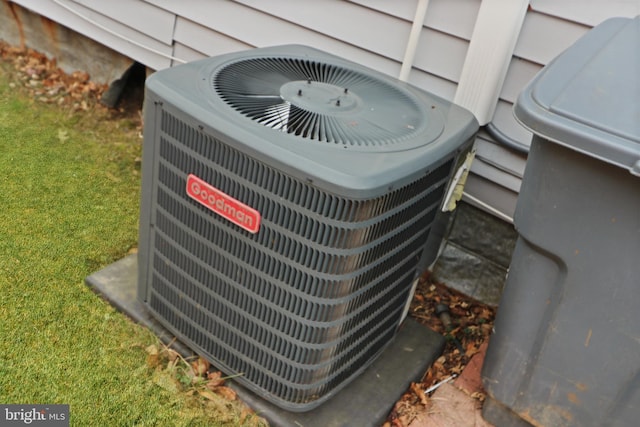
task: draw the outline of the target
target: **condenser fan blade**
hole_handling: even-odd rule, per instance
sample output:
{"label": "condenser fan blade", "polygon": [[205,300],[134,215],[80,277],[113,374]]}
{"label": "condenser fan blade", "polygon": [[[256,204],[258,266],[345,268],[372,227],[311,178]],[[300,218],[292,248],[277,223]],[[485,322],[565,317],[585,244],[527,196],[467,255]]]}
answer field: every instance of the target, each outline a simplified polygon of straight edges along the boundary
{"label": "condenser fan blade", "polygon": [[226,65],[213,78],[213,86],[216,92],[229,106],[245,116],[269,128],[292,134],[305,139],[345,145],[371,146],[392,144],[409,136],[425,124],[426,118],[415,99],[405,91],[373,76],[335,65],[310,60],[305,58],[272,57],[261,57],[243,60]]}
{"label": "condenser fan blade", "polygon": [[219,76],[220,88],[224,93],[251,96],[279,96],[281,86],[290,79],[280,73],[265,71],[258,73],[254,70],[248,69],[231,69],[227,68],[222,70]]}
{"label": "condenser fan blade", "polygon": [[248,95],[230,94],[226,99],[227,101],[232,103],[242,109],[243,113],[254,119],[259,119],[269,112],[285,103],[280,96],[252,95]]}
{"label": "condenser fan blade", "polygon": [[255,120],[264,125],[274,129],[279,129],[286,130],[288,125],[290,114],[290,104],[286,103],[280,103],[266,108],[261,111],[256,111],[253,117]]}

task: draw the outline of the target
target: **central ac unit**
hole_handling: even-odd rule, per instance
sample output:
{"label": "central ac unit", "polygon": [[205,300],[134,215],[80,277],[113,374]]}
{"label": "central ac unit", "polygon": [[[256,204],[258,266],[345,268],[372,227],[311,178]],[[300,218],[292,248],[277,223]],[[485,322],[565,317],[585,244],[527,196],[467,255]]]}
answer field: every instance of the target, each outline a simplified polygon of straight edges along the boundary
{"label": "central ac unit", "polygon": [[389,343],[403,319],[423,249],[460,157],[470,148],[478,124],[469,112],[433,95],[352,62],[308,47],[281,46],[219,56],[160,71],[150,76],[146,85],[138,296],[155,318],[178,338],[227,374],[239,374],[237,381],[270,402],[290,411],[305,411],[322,403],[364,370]]}

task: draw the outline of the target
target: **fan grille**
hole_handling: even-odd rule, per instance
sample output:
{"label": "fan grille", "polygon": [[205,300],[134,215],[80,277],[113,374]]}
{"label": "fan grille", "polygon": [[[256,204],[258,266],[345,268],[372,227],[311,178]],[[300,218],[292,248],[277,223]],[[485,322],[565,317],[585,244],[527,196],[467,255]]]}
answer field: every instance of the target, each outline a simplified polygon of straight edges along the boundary
{"label": "fan grille", "polygon": [[413,95],[372,76],[339,66],[301,58],[279,57],[261,57],[241,60],[222,67],[213,77],[212,84],[219,97],[228,105],[245,116],[269,128],[298,136],[305,139],[345,146],[383,146],[397,143],[409,137],[425,127],[426,115]]}

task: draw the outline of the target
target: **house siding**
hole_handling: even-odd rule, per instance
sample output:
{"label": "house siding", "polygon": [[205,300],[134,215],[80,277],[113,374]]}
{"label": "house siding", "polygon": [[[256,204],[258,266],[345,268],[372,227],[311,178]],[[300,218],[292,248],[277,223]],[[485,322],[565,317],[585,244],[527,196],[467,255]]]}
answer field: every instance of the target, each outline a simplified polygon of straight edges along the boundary
{"label": "house siding", "polygon": [[[389,1],[385,0],[215,0],[210,1],[130,0],[9,0],[59,23],[154,69],[162,69],[179,63],[254,47],[284,44],[305,44],[334,53],[393,76],[399,75],[418,0]],[[640,4],[635,0],[598,1],[592,0],[531,0],[499,98],[492,122],[502,132],[527,147],[532,136],[514,120],[511,110],[518,94],[526,84],[542,67],[568,47],[593,26],[612,16],[634,16],[640,13]],[[453,100],[481,4],[481,0],[430,0],[408,82],[446,99]],[[507,220],[512,217],[527,156],[498,145],[486,132],[480,132],[477,141],[477,155],[466,188],[469,201]]]}
{"label": "house siding", "polygon": [[[111,0],[111,7],[100,7],[100,12],[94,9],[99,2],[84,1],[85,5],[79,1],[63,0],[12,0],[10,1],[75,31],[106,46],[154,69],[166,68],[171,65],[170,59],[173,50],[171,43],[167,43],[157,38],[158,31],[154,30],[150,35],[143,31],[151,27],[165,28],[167,20],[174,20],[175,16],[154,7],[148,10],[149,4],[135,0]],[[150,16],[149,22],[143,26],[132,27],[126,23],[130,20],[123,20],[121,11],[127,11],[132,3],[136,3],[136,12],[144,16]],[[170,28],[163,30],[173,34],[173,24]],[[164,36],[159,38],[168,39]]]}

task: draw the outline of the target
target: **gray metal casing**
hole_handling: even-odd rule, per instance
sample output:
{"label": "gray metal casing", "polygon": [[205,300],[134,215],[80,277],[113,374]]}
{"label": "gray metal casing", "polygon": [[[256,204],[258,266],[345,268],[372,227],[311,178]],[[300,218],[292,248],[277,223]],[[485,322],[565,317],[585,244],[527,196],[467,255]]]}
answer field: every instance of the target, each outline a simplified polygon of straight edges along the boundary
{"label": "gray metal casing", "polygon": [[[408,299],[419,259],[457,162],[470,149],[478,124],[469,112],[437,97],[336,56],[302,46],[282,46],[224,55],[160,71],[148,78],[145,97],[145,125],[140,233],[138,297],[169,330],[227,374],[243,373],[236,380],[268,400],[290,411],[306,411],[322,403],[368,366],[394,336]],[[313,141],[265,127],[238,113],[220,100],[210,85],[212,75],[227,64],[255,57],[292,57],[336,64],[388,82],[417,100],[428,124],[392,147],[337,146]],[[195,173],[226,193],[261,212],[263,223],[255,235],[208,211],[185,195],[185,181],[188,173]]]}
{"label": "gray metal casing", "polygon": [[501,426],[636,426],[640,415],[640,235],[640,74],[640,18],[608,20],[592,30],[540,72],[521,94],[514,109],[516,116],[534,135],[516,211],[515,224],[519,234],[483,369],[483,381],[488,394],[483,413],[488,421]]}

